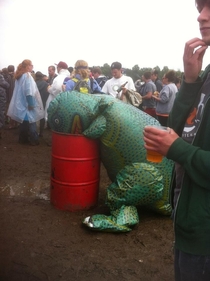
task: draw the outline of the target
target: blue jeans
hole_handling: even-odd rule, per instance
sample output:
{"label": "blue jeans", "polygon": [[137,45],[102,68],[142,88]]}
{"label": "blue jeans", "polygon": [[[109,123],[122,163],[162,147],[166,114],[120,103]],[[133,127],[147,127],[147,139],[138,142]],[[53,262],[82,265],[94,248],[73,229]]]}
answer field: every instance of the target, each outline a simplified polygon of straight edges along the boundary
{"label": "blue jeans", "polygon": [[29,132],[30,140],[31,142],[36,141],[38,141],[39,137],[38,136],[36,125],[36,122],[32,123],[29,123]]}
{"label": "blue jeans", "polygon": [[36,123],[30,123],[27,121],[22,121],[24,122],[20,124],[19,143],[26,143],[38,141],[38,134],[36,128]]}
{"label": "blue jeans", "polygon": [[210,256],[191,255],[175,249],[175,258],[174,265],[175,277],[175,281],[210,281]]}

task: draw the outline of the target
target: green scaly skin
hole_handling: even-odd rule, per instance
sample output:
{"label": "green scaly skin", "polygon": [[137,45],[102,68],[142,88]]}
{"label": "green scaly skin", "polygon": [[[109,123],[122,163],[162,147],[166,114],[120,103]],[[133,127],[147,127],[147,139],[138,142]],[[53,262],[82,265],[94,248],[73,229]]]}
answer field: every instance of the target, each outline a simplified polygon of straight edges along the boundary
{"label": "green scaly skin", "polygon": [[[48,111],[48,119],[50,126],[54,131],[66,133],[80,133],[90,138],[100,138],[100,146],[101,160],[105,167],[108,175],[112,183],[107,189],[107,193],[106,204],[109,206],[111,213],[125,206],[132,206],[143,205],[165,215],[171,214],[171,208],[169,204],[169,189],[173,163],[165,157],[161,163],[151,163],[146,160],[146,151],[144,147],[143,134],[143,130],[146,125],[160,125],[158,121],[140,110],[108,95],[99,95],[83,94],[76,91],[60,93],[50,104]],[[111,221],[113,221],[112,231],[118,231],[116,220],[112,217]],[[91,225],[94,225],[94,216],[91,217]],[[98,224],[98,214],[96,220]],[[104,227],[100,227],[100,231]],[[104,214],[102,216],[104,221]]]}

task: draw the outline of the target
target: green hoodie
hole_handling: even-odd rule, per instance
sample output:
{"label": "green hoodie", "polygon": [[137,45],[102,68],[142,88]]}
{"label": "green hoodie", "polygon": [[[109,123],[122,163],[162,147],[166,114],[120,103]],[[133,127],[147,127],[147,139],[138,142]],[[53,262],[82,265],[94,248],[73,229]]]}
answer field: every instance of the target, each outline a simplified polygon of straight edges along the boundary
{"label": "green hoodie", "polygon": [[[205,106],[201,122],[194,140],[192,144],[187,143],[180,137],[173,143],[168,152],[167,157],[178,163],[183,167],[185,171],[180,194],[174,214],[175,244],[176,248],[184,252],[196,255],[210,255],[210,97]],[[201,76],[199,77],[195,83],[187,83],[183,82],[179,92],[175,100],[174,105],[169,117],[169,126],[181,136],[185,123],[193,106],[202,86],[205,81],[210,70],[210,64]],[[173,198],[173,187],[171,193]],[[210,93],[210,86],[209,88],[209,95]]]}

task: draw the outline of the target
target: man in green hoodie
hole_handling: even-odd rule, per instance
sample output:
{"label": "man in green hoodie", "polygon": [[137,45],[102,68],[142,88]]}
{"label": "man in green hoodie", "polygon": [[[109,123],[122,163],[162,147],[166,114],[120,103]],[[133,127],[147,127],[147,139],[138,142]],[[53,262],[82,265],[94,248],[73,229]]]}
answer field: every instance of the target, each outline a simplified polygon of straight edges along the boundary
{"label": "man in green hoodie", "polygon": [[196,0],[196,5],[199,12],[198,21],[202,39],[196,38],[192,39],[186,43],[183,57],[184,69],[184,76],[182,84],[169,117],[169,124],[170,130],[164,131],[149,127],[145,128],[144,133],[145,148],[158,152],[173,160],[175,164],[173,179],[173,184],[171,188],[171,202],[174,211],[173,214],[175,237],[175,281],[210,281],[210,65],[208,65],[204,72],[200,75],[204,55],[210,43],[210,0]]}

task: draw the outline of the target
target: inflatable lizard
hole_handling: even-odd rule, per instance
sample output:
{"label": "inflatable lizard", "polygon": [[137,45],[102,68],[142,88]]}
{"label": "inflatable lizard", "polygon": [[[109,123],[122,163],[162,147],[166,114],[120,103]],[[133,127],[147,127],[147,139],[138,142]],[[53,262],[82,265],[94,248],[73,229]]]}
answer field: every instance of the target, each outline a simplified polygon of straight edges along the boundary
{"label": "inflatable lizard", "polygon": [[93,229],[104,231],[131,231],[130,225],[134,225],[139,222],[136,206],[145,206],[167,216],[171,213],[171,208],[169,204],[169,189],[173,164],[171,161],[164,157],[162,163],[151,163],[146,160],[146,151],[144,147],[143,134],[143,130],[146,125],[160,125],[157,120],[135,107],[125,103],[108,95],[101,94],[99,95],[83,94],[76,91],[60,93],[50,104],[48,111],[48,121],[52,130],[59,132],[71,134],[82,134],[89,138],[100,138],[100,150],[101,160],[112,182],[107,189],[106,204],[110,209],[111,216],[99,215],[94,215],[85,219],[83,223]]}

